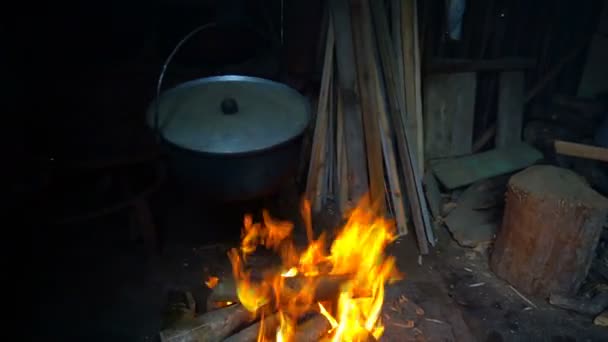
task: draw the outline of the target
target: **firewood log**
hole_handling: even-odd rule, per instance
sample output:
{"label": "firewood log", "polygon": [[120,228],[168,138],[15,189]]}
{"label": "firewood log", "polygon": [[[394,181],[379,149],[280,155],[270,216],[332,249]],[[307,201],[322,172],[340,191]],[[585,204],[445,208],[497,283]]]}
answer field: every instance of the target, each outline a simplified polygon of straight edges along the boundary
{"label": "firewood log", "polygon": [[[298,326],[293,340],[296,342],[303,342],[318,341],[327,334],[331,327],[329,321],[323,316],[319,314],[311,318]],[[371,333],[367,333],[361,340],[363,342],[375,342],[376,340]]]}
{"label": "firewood log", "polygon": [[296,342],[304,342],[317,341],[327,333],[331,327],[329,321],[323,316],[319,314],[314,316],[297,327],[295,336],[293,340]]}
{"label": "firewood log", "polygon": [[[343,284],[351,279],[351,275],[323,275],[314,280],[316,285],[315,289],[314,302],[336,299],[340,293],[340,289]],[[221,280],[219,284],[214,288],[207,301],[208,310],[212,310],[218,307],[218,303],[228,302],[238,302],[239,300],[236,291],[236,286],[231,277],[230,280],[226,279]],[[285,278],[285,290],[281,299],[283,301],[288,301],[293,293],[298,292],[302,287],[306,285],[311,278],[302,276],[295,276],[297,277]],[[354,297],[367,297],[371,293],[355,293]]]}
{"label": "firewood log", "polygon": [[[224,342],[253,342],[257,341],[260,329],[262,325],[261,321],[258,322],[225,339]],[[263,323],[264,331],[264,336],[270,337],[274,332],[275,334],[280,322],[278,314],[274,314],[265,318]]]}
{"label": "firewood log", "polygon": [[160,336],[161,342],[218,342],[231,335],[233,331],[253,320],[253,315],[246,310],[241,304],[236,304],[228,307],[208,312],[192,319],[182,320],[172,327],[161,331]]}

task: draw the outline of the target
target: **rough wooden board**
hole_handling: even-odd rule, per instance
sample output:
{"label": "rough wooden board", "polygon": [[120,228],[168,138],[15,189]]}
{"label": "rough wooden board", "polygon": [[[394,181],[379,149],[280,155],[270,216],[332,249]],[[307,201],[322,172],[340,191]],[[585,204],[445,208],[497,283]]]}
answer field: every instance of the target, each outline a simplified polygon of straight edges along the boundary
{"label": "rough wooden board", "polygon": [[351,201],[356,201],[369,191],[367,170],[361,110],[356,92],[356,71],[351,20],[349,5],[347,0],[333,0],[329,2],[334,27],[336,50],[336,59],[339,88],[338,95],[343,106],[344,132],[344,148],[347,160],[346,165],[349,197]]}
{"label": "rough wooden board", "polygon": [[596,34],[591,42],[587,56],[587,60],[579,84],[577,95],[581,97],[587,97],[592,98],[600,92],[608,89],[608,65],[606,62],[608,59],[608,37],[598,34]]}
{"label": "rough wooden board", "polygon": [[456,208],[451,211],[445,219],[445,223],[453,237],[461,246],[474,248],[481,244],[486,243],[493,240],[499,225],[502,213],[502,203],[507,181],[507,177],[497,177],[496,179],[486,180],[475,183],[465,190],[458,200]]}
{"label": "rough wooden board", "polygon": [[336,42],[336,57],[338,69],[338,77],[340,86],[349,90],[355,91],[356,87],[356,81],[355,62],[350,13],[348,5],[348,0],[329,0],[330,10],[333,22]]}
{"label": "rough wooden board", "polygon": [[464,155],[472,152],[473,126],[477,77],[475,73],[457,73],[453,74],[438,74],[426,75],[424,90],[425,159],[431,159]]}
{"label": "rough wooden board", "polygon": [[500,74],[498,100],[498,106],[495,141],[496,147],[506,147],[521,141],[523,120],[524,102],[525,104],[524,91],[524,73],[520,71],[504,72]]}
{"label": "rough wooden board", "polygon": [[441,194],[437,180],[430,170],[427,170],[424,175],[423,182],[426,198],[431,213],[436,221],[440,218],[441,214],[441,209],[442,205],[441,200]]}
{"label": "rough wooden board", "polygon": [[421,63],[418,28],[418,13],[417,0],[403,0],[401,3],[401,21],[402,29],[401,33],[402,45],[401,43],[404,67],[403,85],[405,92],[406,119],[404,122],[409,134],[409,138],[410,148],[414,157],[415,163],[413,163],[420,174],[424,171],[424,162],[426,159],[424,155],[424,132],[420,73]]}
{"label": "rough wooden board", "polygon": [[431,161],[431,167],[434,173],[442,184],[448,189],[452,189],[473,183],[477,181],[519,170],[529,166],[542,159],[543,155],[537,150],[525,143],[520,143],[512,146],[467,156]]}
{"label": "rough wooden board", "polygon": [[376,110],[377,106],[372,71],[377,65],[375,53],[376,46],[371,19],[370,7],[368,0],[350,0],[354,44],[356,56],[356,62],[359,96],[362,112],[369,181],[369,195],[373,204],[378,206],[378,213],[385,214],[385,202],[384,167],[382,159],[382,147],[380,139],[380,133]]}

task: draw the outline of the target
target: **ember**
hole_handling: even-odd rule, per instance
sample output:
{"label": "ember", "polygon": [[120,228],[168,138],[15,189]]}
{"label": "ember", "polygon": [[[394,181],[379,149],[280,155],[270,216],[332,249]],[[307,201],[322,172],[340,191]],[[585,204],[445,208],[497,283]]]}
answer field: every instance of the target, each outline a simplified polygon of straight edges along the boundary
{"label": "ember", "polygon": [[[384,298],[384,287],[386,283],[399,278],[394,258],[385,255],[385,247],[396,238],[393,222],[377,216],[367,202],[363,201],[351,212],[346,223],[340,230],[327,252],[324,233],[315,240],[310,227],[310,206],[305,200],[301,208],[307,228],[308,245],[302,252],[297,250],[291,238],[293,223],[276,220],[264,210],[262,223],[254,223],[251,216],[245,216],[240,248],[234,248],[229,253],[239,301],[248,311],[261,317],[258,341],[294,341],[302,329],[298,324],[313,313],[319,316],[327,327],[326,331],[322,331],[323,338],[334,341],[366,341],[370,335],[377,339],[383,334],[384,328],[380,318],[380,313]],[[250,270],[245,270],[244,261],[260,245],[276,252],[281,258],[281,269],[264,272],[261,280],[252,279]],[[277,310],[279,324],[274,333],[268,335],[264,317]],[[330,289],[331,285],[337,289],[333,293]]]}

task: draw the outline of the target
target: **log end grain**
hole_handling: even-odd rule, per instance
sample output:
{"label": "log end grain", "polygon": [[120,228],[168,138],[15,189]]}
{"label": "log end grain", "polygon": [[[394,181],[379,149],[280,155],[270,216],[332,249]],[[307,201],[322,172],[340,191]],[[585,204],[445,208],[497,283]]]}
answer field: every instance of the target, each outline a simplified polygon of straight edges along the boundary
{"label": "log end grain", "polygon": [[505,208],[502,225],[497,237],[490,262],[493,271],[500,277],[504,279],[526,294],[548,297],[551,293],[574,296],[589,269],[602,228],[608,215],[608,200],[589,187],[584,180],[572,171],[551,166],[542,165],[531,167],[511,177],[507,188]]}

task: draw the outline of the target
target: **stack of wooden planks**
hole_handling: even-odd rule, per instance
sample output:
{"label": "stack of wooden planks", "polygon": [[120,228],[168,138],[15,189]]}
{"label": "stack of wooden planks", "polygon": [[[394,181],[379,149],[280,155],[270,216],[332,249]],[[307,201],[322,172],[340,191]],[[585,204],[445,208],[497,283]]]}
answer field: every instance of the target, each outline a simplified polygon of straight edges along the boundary
{"label": "stack of wooden planks", "polygon": [[423,169],[422,102],[421,98],[420,63],[415,0],[391,0],[389,9],[383,1],[361,0],[329,0],[322,76],[306,188],[306,194],[312,205],[313,212],[319,212],[329,200],[335,200],[341,213],[345,213],[366,195],[382,215],[393,215],[400,235],[408,234],[408,216],[413,224],[421,254],[428,254],[429,245],[435,245],[436,239],[430,223],[428,210],[421,183]]}

